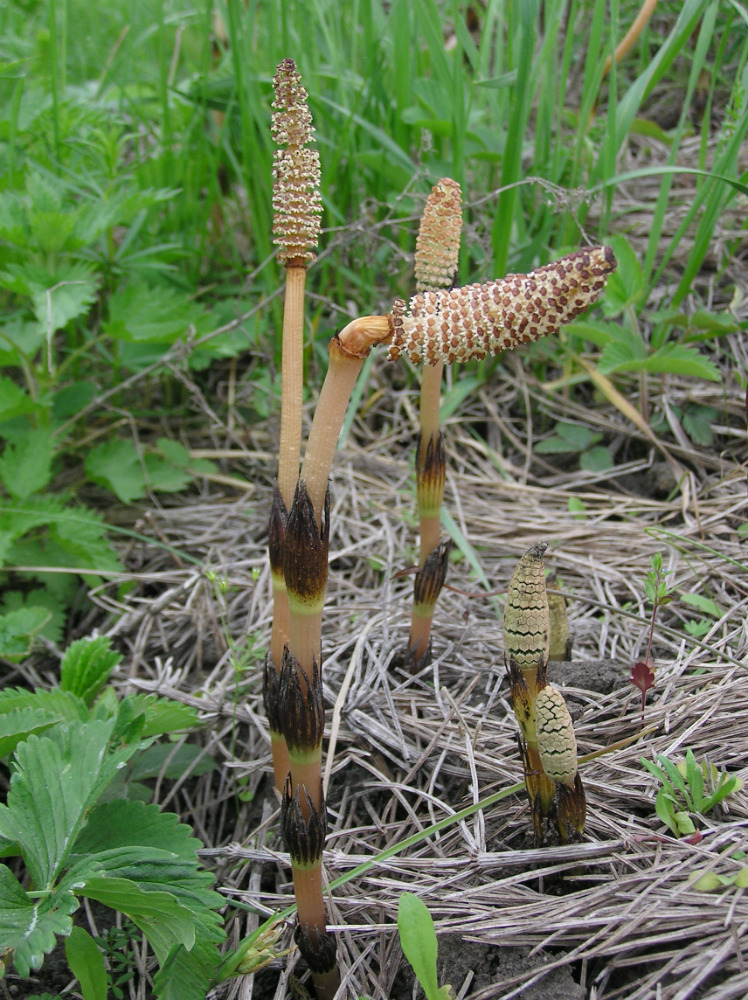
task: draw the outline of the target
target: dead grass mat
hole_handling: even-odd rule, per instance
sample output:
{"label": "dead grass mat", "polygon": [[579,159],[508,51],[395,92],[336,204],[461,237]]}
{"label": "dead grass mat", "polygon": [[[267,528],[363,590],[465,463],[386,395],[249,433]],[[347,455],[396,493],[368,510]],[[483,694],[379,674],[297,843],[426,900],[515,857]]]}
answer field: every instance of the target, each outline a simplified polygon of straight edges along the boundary
{"label": "dead grass mat", "polygon": [[[748,796],[743,790],[702,822],[703,839],[694,844],[668,835],[654,813],[655,783],[638,761],[657,752],[681,758],[688,747],[720,768],[747,774],[748,718],[745,707],[748,587],[744,542],[736,533],[747,512],[745,435],[733,431],[742,403],[737,386],[697,389],[719,397],[724,424],[720,447],[675,456],[690,472],[668,500],[640,494],[632,487],[668,464],[656,447],[643,450],[634,430],[608,405],[581,410],[587,425],[615,427],[637,453],[605,477],[544,467],[531,452],[531,430],[514,415],[518,400],[535,396],[553,409],[559,402],[517,369],[486,385],[447,427],[449,467],[446,502],[463,548],[438,606],[432,666],[414,678],[392,668],[391,660],[407,639],[411,579],[399,575],[415,554],[410,428],[415,396],[404,391],[382,403],[376,387],[388,376],[375,367],[370,398],[334,468],[331,565],[323,643],[329,743],[326,776],[330,820],[325,865],[330,881],[369,861],[369,868],[334,890],[331,906],[347,996],[392,997],[400,959],[395,922],[400,892],[417,891],[429,906],[440,934],[457,933],[488,946],[529,949],[528,963],[491,985],[451,984],[476,1000],[519,996],[558,967],[570,967],[590,998],[729,1000],[748,993],[743,941],[748,925],[748,902],[742,889],[695,892],[692,878],[706,870],[730,875],[743,863],[730,856],[748,849]],[[205,721],[203,739],[220,768],[211,775],[162,783],[159,801],[195,827],[222,891],[256,911],[232,924],[233,940],[290,903],[290,876],[279,835],[259,677],[271,621],[270,585],[264,545],[273,449],[265,427],[249,429],[245,455],[228,462],[255,486],[239,499],[208,486],[199,502],[149,512],[140,527],[154,544],[132,543],[127,556],[136,588],[123,601],[111,582],[94,596],[112,617],[109,631],[129,650],[122,682],[198,705]],[[383,861],[376,855],[522,779],[502,658],[501,597],[518,556],[539,539],[549,542],[546,563],[567,593],[579,675],[564,673],[582,756],[635,736],[642,728],[640,697],[626,676],[645,650],[650,610],[642,589],[651,554],[661,550],[676,599],[660,614],[655,631],[656,688],[650,692],[643,722],[650,734],[581,766],[590,806],[584,844],[533,849],[524,795],[512,794]],[[683,627],[700,615],[680,599],[685,592],[709,596],[721,611],[698,642]],[[613,661],[617,683],[606,693],[595,684],[597,661]],[[696,391],[673,380],[651,388],[671,399]],[[228,990],[246,1000],[255,994],[257,977],[247,976]],[[298,956],[284,958],[275,996],[282,997]],[[473,423],[489,413],[490,428],[480,437]],[[214,429],[213,445],[222,447],[221,428]]]}

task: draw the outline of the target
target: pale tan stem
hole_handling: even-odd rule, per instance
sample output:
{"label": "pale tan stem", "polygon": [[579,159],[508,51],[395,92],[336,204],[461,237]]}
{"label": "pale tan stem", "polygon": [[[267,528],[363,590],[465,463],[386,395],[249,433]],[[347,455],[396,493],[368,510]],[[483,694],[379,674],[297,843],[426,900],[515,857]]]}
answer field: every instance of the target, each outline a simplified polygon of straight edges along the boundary
{"label": "pale tan stem", "polygon": [[[629,30],[617,46],[614,55],[616,64],[620,62],[635,43],[651,16],[657,4],[657,0],[645,0]],[[611,69],[612,61],[608,55],[603,71],[603,80]]]}
{"label": "pale tan stem", "polygon": [[289,648],[302,668],[310,677],[313,669],[313,659],[316,659],[317,665],[321,664],[321,633],[322,611],[299,613],[291,606]]}
{"label": "pale tan stem", "polygon": [[290,614],[288,604],[287,593],[283,577],[272,575],[273,591],[273,616],[271,638],[271,655],[277,672],[279,672],[284,645],[288,644],[290,631]]}
{"label": "pale tan stem", "polygon": [[290,509],[298,476],[301,444],[301,420],[303,377],[303,316],[306,267],[290,266],[286,270],[286,286],[284,307],[282,342],[281,389],[281,416],[278,473],[278,485],[286,508]]}
{"label": "pale tan stem", "polygon": [[339,338],[335,337],[329,343],[329,367],[322,387],[307,445],[300,477],[305,483],[319,526],[321,522],[322,510],[330,472],[340,432],[352,391],[366,355],[357,356],[345,350],[342,346]]}

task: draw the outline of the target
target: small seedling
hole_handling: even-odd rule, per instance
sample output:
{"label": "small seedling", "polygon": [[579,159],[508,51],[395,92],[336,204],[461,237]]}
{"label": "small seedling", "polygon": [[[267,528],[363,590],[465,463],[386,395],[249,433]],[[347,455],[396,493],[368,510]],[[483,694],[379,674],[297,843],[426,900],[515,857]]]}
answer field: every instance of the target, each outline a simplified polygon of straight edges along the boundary
{"label": "small seedling", "polygon": [[398,910],[398,929],[403,952],[411,966],[428,1000],[453,1000],[455,994],[451,985],[438,986],[437,963],[438,945],[433,920],[427,907],[415,894],[405,892],[399,897]]}
{"label": "small seedling", "polygon": [[655,809],[658,816],[675,836],[688,836],[696,831],[692,815],[704,816],[729,795],[743,787],[742,778],[722,772],[706,761],[697,762],[692,751],[688,748],[684,761],[674,762],[664,755],[657,754],[657,764],[640,757],[641,764],[661,782],[655,802]]}
{"label": "small seedling", "polygon": [[671,596],[665,579],[669,571],[663,570],[661,553],[655,553],[650,559],[651,568],[647,573],[644,584],[646,596],[652,606],[652,612],[646,653],[644,659],[635,663],[630,676],[631,683],[641,691],[642,727],[644,723],[644,712],[646,700],[646,693],[654,684],[655,679],[654,666],[651,657],[651,652],[655,622],[658,609],[671,602]]}

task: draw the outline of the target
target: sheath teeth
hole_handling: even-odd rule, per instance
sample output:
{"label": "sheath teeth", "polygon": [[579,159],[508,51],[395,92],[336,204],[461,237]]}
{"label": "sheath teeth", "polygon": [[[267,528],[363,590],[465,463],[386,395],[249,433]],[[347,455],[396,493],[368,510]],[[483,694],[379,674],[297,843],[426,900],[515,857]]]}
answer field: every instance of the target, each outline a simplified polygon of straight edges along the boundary
{"label": "sheath teeth", "polygon": [[451,290],[425,291],[412,297],[408,302],[397,300],[391,314],[393,334],[387,357],[391,361],[404,354],[414,363],[436,364],[439,360],[449,363],[478,360],[556,332],[583,312],[598,298],[617,262],[610,247],[597,247],[574,252],[528,274],[517,274],[484,284],[473,284]]}

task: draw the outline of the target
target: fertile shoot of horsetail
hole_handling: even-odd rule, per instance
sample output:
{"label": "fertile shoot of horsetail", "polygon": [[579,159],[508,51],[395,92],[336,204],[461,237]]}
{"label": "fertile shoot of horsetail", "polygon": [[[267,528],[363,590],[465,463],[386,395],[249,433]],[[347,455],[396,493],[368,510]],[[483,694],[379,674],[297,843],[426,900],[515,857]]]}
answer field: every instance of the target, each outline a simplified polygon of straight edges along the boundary
{"label": "fertile shoot of horsetail", "polygon": [[[443,360],[422,369],[419,420],[419,434],[416,452],[416,491],[419,519],[419,562],[415,581],[409,639],[404,659],[410,670],[417,671],[430,660],[432,621],[437,600],[446,576],[450,546],[440,542],[440,518],[446,478],[446,457],[439,415]],[[426,202],[418,233],[415,258],[416,291],[423,292],[447,288],[453,284],[457,269],[462,226],[462,205],[460,184],[449,178],[442,178],[432,189]]]}
{"label": "fertile shoot of horsetail", "polygon": [[581,835],[584,827],[586,807],[582,783],[577,771],[577,750],[572,721],[561,693],[547,682],[547,668],[551,643],[551,625],[543,561],[546,545],[541,543],[532,547],[521,557],[510,579],[504,618],[504,647],[514,709],[520,729],[520,742],[525,772],[525,781],[536,840],[540,845],[545,839],[547,822],[553,820],[562,843]]}
{"label": "fertile shoot of horsetail", "polygon": [[265,666],[264,698],[270,731],[276,789],[282,791],[289,767],[288,756],[281,731],[278,713],[278,684],[284,647],[289,639],[290,622],[283,570],[286,523],[299,472],[303,378],[303,336],[306,268],[314,258],[320,230],[321,201],[319,192],[320,164],[318,151],[308,147],[315,139],[306,93],[293,60],[285,59],[278,65],[273,82],[274,94],[271,133],[279,147],[274,154],[273,179],[274,241],[278,247],[278,259],[287,270],[283,320],[281,376],[281,416],[277,481],[275,486],[268,531],[268,543],[273,592],[273,618],[270,653]]}

